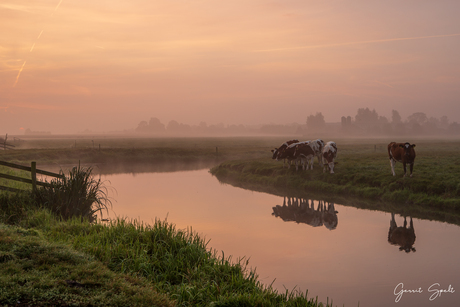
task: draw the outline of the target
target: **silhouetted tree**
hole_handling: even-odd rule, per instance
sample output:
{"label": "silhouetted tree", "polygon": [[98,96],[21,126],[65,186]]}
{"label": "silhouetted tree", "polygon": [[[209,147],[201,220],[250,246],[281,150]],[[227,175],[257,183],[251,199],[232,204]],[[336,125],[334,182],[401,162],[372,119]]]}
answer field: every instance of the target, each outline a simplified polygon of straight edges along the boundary
{"label": "silhouetted tree", "polygon": [[374,108],[371,112],[369,108],[362,108],[358,109],[357,114],[355,117],[355,124],[362,128],[369,128],[375,126],[379,118],[379,117]]}
{"label": "silhouetted tree", "polygon": [[428,120],[428,118],[426,114],[422,112],[416,112],[409,116],[408,115],[407,121],[408,119],[409,124],[417,124],[421,126],[425,124]]}
{"label": "silhouetted tree", "polygon": [[324,117],[321,112],[317,112],[316,115],[312,115],[308,116],[306,121],[307,129],[310,131],[319,131],[325,128],[325,122]]}
{"label": "silhouetted tree", "polygon": [[148,123],[145,121],[141,121],[138,125],[138,126],[135,130],[135,131],[140,132],[164,132],[165,128],[164,124],[162,124],[158,118],[151,118]]}
{"label": "silhouetted tree", "polygon": [[398,111],[396,110],[392,110],[392,123],[393,125],[397,125],[401,123],[402,123],[402,119]]}
{"label": "silhouetted tree", "polygon": [[165,126],[163,123],[162,124],[158,118],[151,118],[149,121],[149,127],[151,131],[157,132],[161,132],[165,131]]}
{"label": "silhouetted tree", "polygon": [[409,116],[408,116],[407,120],[412,134],[421,134],[425,132],[425,131],[424,127],[428,121],[428,118],[425,113],[421,112],[416,112]]}
{"label": "silhouetted tree", "polygon": [[148,123],[145,121],[141,121],[138,125],[138,126],[135,130],[135,131],[140,132],[148,132]]}
{"label": "silhouetted tree", "polygon": [[444,129],[448,129],[449,125],[448,117],[446,116],[442,116],[440,119],[440,128]]}
{"label": "silhouetted tree", "polygon": [[168,124],[166,128],[167,131],[172,132],[178,132],[180,129],[180,125],[177,121],[173,120],[171,120]]}

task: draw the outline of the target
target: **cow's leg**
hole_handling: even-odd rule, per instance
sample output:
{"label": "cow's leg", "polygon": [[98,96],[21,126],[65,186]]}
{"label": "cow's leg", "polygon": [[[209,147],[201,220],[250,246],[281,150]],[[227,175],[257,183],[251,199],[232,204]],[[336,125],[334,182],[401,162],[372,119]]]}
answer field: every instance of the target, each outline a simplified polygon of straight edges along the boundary
{"label": "cow's leg", "polygon": [[310,169],[313,170],[314,158],[314,156],[310,156],[312,157],[308,159],[310,163]]}
{"label": "cow's leg", "polygon": [[412,177],[413,169],[413,165],[415,164],[411,163],[410,166],[410,177]]}
{"label": "cow's leg", "polygon": [[394,159],[390,158],[390,162],[391,170],[394,177],[395,175],[395,171],[394,169],[396,162]]}
{"label": "cow's leg", "polygon": [[405,177],[406,175],[406,162],[403,162],[404,175],[402,176]]}

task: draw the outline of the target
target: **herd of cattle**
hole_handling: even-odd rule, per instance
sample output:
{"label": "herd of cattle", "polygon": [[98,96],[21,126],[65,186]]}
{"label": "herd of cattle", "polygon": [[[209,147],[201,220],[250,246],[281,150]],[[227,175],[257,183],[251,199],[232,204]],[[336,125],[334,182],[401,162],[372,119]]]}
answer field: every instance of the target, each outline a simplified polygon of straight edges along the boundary
{"label": "herd of cattle", "polygon": [[288,169],[292,162],[294,161],[297,171],[300,164],[304,170],[313,169],[314,157],[318,157],[318,161],[323,167],[323,172],[325,172],[328,166],[330,173],[334,173],[334,161],[337,156],[337,146],[335,142],[330,141],[325,144],[323,140],[319,139],[313,141],[306,141],[300,142],[297,140],[291,140],[284,143],[278,148],[272,150],[273,155],[272,158],[278,160],[276,161],[283,159],[284,163],[283,168],[286,163],[286,159],[288,162]]}
{"label": "herd of cattle", "polygon": [[[337,146],[335,142],[331,141],[324,143],[324,141],[320,139],[312,141],[304,141],[300,142],[296,139],[284,143],[278,148],[271,150],[273,154],[271,159],[283,160],[283,168],[286,164],[286,159],[287,161],[288,169],[294,160],[297,171],[300,165],[303,170],[313,169],[314,158],[317,157],[319,163],[323,168],[323,172],[329,169],[330,173],[334,173],[335,160],[337,156]],[[406,174],[406,165],[410,165],[410,177],[412,177],[413,168],[415,157],[415,144],[391,142],[388,146],[388,151],[392,173],[394,177],[395,175],[394,167],[397,161],[403,164],[404,172],[404,177]]]}

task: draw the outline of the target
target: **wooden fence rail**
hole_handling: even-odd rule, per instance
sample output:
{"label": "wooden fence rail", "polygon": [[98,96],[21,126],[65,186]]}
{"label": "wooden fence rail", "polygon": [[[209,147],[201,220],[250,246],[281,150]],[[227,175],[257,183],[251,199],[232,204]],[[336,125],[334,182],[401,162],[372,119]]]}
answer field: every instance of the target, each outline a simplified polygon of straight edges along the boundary
{"label": "wooden fence rail", "polygon": [[[23,178],[6,174],[0,173],[0,178],[4,178],[10,180],[18,181],[27,183],[32,184],[32,190],[35,191],[37,186],[50,186],[50,184],[46,182],[37,181],[36,175],[39,174],[59,178],[64,178],[65,176],[61,174],[58,174],[42,170],[36,168],[36,162],[31,162],[31,167],[16,164],[2,161],[0,161],[0,165],[8,167],[27,171],[31,172],[31,179]],[[0,190],[5,190],[13,192],[19,192],[24,190],[3,186],[0,185]]]}

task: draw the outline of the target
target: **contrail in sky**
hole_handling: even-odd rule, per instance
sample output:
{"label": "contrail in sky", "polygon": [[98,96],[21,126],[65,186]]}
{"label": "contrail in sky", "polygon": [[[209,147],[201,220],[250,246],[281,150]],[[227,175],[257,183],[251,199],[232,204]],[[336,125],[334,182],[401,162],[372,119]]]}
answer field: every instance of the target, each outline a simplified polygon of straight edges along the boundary
{"label": "contrail in sky", "polygon": [[60,0],[60,1],[56,7],[51,15],[52,17],[55,12],[56,12],[63,0]]}
{"label": "contrail in sky", "polygon": [[[26,63],[26,61],[24,61],[24,62],[18,73],[16,80],[13,86],[14,88],[18,82],[20,75],[23,70]],[[29,52],[29,53],[32,52],[36,44],[36,43],[42,34],[44,30],[42,29],[32,46]],[[50,16],[51,18],[55,12],[56,12],[60,5],[63,1],[64,0],[60,0],[60,2],[59,2]]]}
{"label": "contrail in sky", "polygon": [[36,40],[32,46],[30,50],[30,52],[32,52],[36,43],[42,34],[43,33],[43,29],[38,36]]}
{"label": "contrail in sky", "polygon": [[429,36],[412,37],[400,38],[395,38],[375,40],[362,41],[350,42],[330,44],[316,45],[312,45],[293,47],[281,48],[273,49],[255,50],[255,52],[270,52],[274,51],[295,50],[306,49],[321,48],[332,47],[343,46],[363,44],[375,43],[390,42],[394,41],[415,40],[433,38],[460,36],[460,33],[456,34],[437,35]]}
{"label": "contrail in sky", "polygon": [[20,75],[25,65],[26,61],[24,61],[24,62],[18,73],[16,80],[13,86],[14,88],[18,82],[19,78]]}

